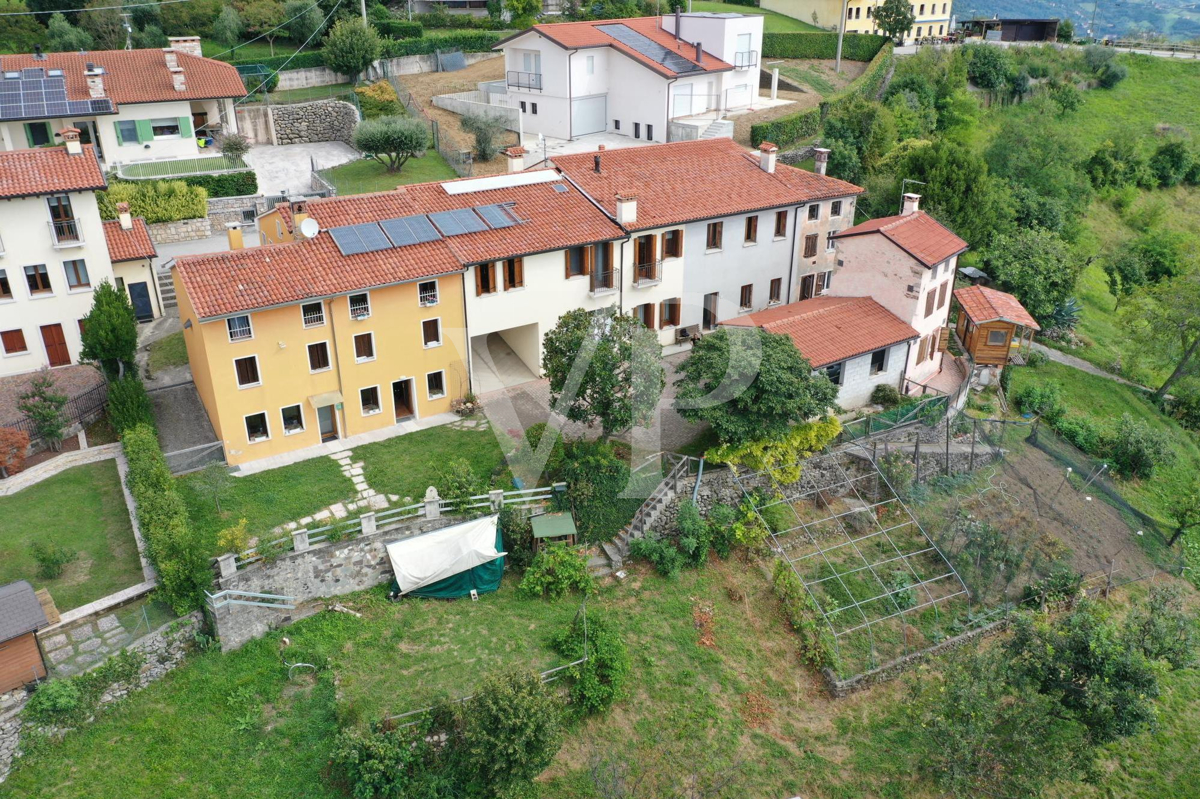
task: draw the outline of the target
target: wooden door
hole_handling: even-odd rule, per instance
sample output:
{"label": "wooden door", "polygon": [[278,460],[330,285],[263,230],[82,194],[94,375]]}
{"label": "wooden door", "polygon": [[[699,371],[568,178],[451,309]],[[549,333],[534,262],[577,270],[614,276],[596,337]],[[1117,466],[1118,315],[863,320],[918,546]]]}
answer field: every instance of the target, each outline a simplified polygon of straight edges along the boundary
{"label": "wooden door", "polygon": [[44,325],[40,328],[50,367],[55,367],[67,365],[71,363],[70,355],[66,344],[61,324]]}
{"label": "wooden door", "polygon": [[46,670],[33,632],[0,643],[0,692],[6,692],[46,676]]}

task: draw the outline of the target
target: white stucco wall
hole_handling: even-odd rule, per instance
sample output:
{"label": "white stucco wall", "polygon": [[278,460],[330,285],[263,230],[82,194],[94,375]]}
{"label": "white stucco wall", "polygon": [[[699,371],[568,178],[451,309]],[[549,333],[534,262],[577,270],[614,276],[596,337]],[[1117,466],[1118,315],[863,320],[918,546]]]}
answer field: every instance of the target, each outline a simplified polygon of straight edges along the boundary
{"label": "white stucco wall", "polygon": [[903,375],[909,347],[908,342],[888,347],[884,370],[873,375],[870,373],[871,363],[871,352],[843,362],[842,384],[839,389],[838,404],[843,408],[849,410],[857,408],[869,403],[871,394],[877,385],[887,384],[899,389]]}
{"label": "white stucco wall", "polygon": [[[94,192],[75,192],[70,194],[72,208],[83,242],[83,246],[55,249],[50,224],[50,213],[44,196],[0,201],[0,239],[5,254],[0,259],[0,269],[5,270],[12,288],[13,300],[0,300],[0,330],[22,329],[28,352],[9,356],[0,351],[0,376],[37,370],[49,363],[39,327],[56,323],[60,324],[72,362],[77,362],[81,345],[78,321],[88,313],[92,304],[93,290],[103,279],[114,280]],[[24,265],[45,264],[53,293],[31,295],[25,278]],[[85,260],[90,283],[89,288],[69,289],[63,262],[76,259]]]}
{"label": "white stucco wall", "polygon": [[123,280],[127,297],[129,293],[129,288],[131,284],[142,282],[146,283],[155,319],[162,315],[161,304],[157,284],[150,259],[141,259],[133,261],[129,261],[112,264],[113,276]]}
{"label": "white stucco wall", "polygon": [[[628,314],[641,305],[652,302],[655,306],[655,327],[659,334],[660,343],[666,346],[674,343],[677,326],[661,327],[661,304],[664,300],[676,298],[681,299],[680,326],[687,325],[685,287],[686,273],[687,245],[685,241],[683,258],[663,258],[661,234],[675,227],[667,227],[650,230],[638,231],[618,248],[614,256],[621,271],[621,291],[620,304],[623,312]],[[635,243],[637,238],[646,235],[654,235],[656,239],[656,257],[662,261],[658,269],[659,282],[634,286],[636,272]]]}

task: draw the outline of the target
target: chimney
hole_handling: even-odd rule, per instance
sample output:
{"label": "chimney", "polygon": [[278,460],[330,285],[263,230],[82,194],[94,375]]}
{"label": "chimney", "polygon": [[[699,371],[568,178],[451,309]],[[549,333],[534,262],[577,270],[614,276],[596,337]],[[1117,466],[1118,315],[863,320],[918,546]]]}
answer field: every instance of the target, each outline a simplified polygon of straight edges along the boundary
{"label": "chimney", "polygon": [[681,13],[679,8],[677,7],[674,14],[674,34],[677,41],[681,39]]}
{"label": "chimney", "polygon": [[239,250],[244,248],[243,235],[240,228],[241,226],[239,222],[230,222],[225,225],[227,230],[228,246],[229,250]]}
{"label": "chimney", "polygon": [[130,206],[128,202],[118,202],[116,206],[120,228],[123,230],[131,230],[133,226],[130,210]]}
{"label": "chimney", "polygon": [[600,175],[601,171],[601,155],[597,153],[594,157],[594,172]]}
{"label": "chimney", "polygon": [[80,132],[78,129],[69,127],[60,131],[60,135],[65,143],[68,154],[73,155],[80,155],[82,152],[82,146],[80,140]]}
{"label": "chimney", "polygon": [[179,66],[177,57],[174,49],[169,47],[167,48],[163,48],[164,58],[169,69],[173,69]]}
{"label": "chimney", "polygon": [[822,176],[826,174],[828,159],[831,151],[826,148],[814,148],[815,168],[815,173]]}
{"label": "chimney", "polygon": [[513,173],[522,171],[524,164],[524,157],[527,152],[526,148],[518,145],[508,147],[503,151],[508,161],[508,172]]}
{"label": "chimney", "polygon": [[619,225],[631,225],[636,222],[637,206],[637,199],[635,194],[616,193],[616,220]]}
{"label": "chimney", "polygon": [[44,55],[42,46],[40,44],[34,46],[34,60],[45,60],[46,56]]}
{"label": "chimney", "polygon": [[921,195],[913,193],[905,193],[903,196],[902,215],[906,216],[916,213],[919,209],[919,203]]}
{"label": "chimney", "polygon": [[176,66],[169,69],[172,79],[174,91],[181,92],[186,90],[186,79],[184,71],[182,68]]}
{"label": "chimney", "polygon": [[597,149],[598,151],[603,152],[606,148],[604,144],[600,144]]}
{"label": "chimney", "polygon": [[703,52],[701,42],[697,41],[695,44],[695,60],[697,64],[703,65]]}
{"label": "chimney", "polygon": [[177,52],[188,54],[198,57],[202,57],[201,40],[199,36],[173,36],[168,38],[169,46]]}
{"label": "chimney", "polygon": [[760,169],[772,175],[775,171],[778,147],[772,143],[765,141],[759,145],[760,157]]}

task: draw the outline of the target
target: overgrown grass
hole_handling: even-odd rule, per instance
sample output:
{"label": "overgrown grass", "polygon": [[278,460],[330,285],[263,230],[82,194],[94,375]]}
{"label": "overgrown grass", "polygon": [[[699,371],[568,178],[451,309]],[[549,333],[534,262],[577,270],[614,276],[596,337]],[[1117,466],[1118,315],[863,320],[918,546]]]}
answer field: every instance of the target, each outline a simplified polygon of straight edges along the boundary
{"label": "overgrown grass", "polygon": [[382,164],[371,159],[363,159],[333,168],[326,173],[335,186],[339,195],[356,194],[391,190],[400,185],[452,179],[458,176],[437,150],[430,149],[422,158],[412,158],[397,173],[388,173]]}
{"label": "overgrown grass", "polygon": [[305,517],[334,503],[353,498],[355,494],[352,482],[342,474],[337,463],[328,457],[319,457],[298,463],[242,477],[231,478],[227,487],[221,494],[219,512],[213,497],[201,485],[202,473],[195,473],[177,478],[181,494],[187,506],[193,526],[208,538],[211,547],[215,549],[217,532],[246,517],[250,535],[261,535],[278,525]]}
{"label": "overgrown grass", "polygon": [[165,368],[185,366],[189,363],[185,340],[181,330],[151,343],[149,347],[149,365],[152,372]]}
{"label": "overgrown grass", "polygon": [[797,19],[775,12],[752,6],[745,6],[707,0],[694,0],[690,5],[691,10],[698,12],[754,14],[764,16],[764,33],[784,32],[822,31],[822,29],[806,21]]}
{"label": "overgrown grass", "polygon": [[348,95],[353,89],[355,84],[348,82],[334,84],[308,87],[286,90],[279,90],[269,93],[269,103],[292,103]]}
{"label": "overgrown grass", "polygon": [[1155,519],[1167,530],[1172,528],[1171,510],[1176,499],[1191,490],[1200,471],[1200,442],[1194,434],[1160,412],[1140,390],[1060,364],[1051,362],[1034,369],[1017,369],[1013,377],[1011,388],[1014,393],[1028,383],[1039,381],[1056,381],[1062,386],[1065,402],[1072,413],[1091,416],[1100,422],[1111,423],[1120,419],[1124,412],[1145,421],[1150,427],[1167,435],[1176,457],[1172,464],[1156,469],[1153,478],[1146,480],[1114,479],[1115,484],[1130,504]]}
{"label": "overgrown grass", "polygon": [[837,87],[825,77],[816,65],[811,65],[802,69],[797,67],[787,66],[780,69],[781,74],[797,83],[811,88],[824,97],[837,91]]}
{"label": "overgrown grass", "polygon": [[[21,579],[27,580],[36,588],[48,588],[60,610],[69,610],[141,582],[143,576],[115,460],[108,460],[73,468],[7,497],[0,498],[0,585]],[[46,580],[37,576],[37,563],[29,547],[33,541],[56,544],[79,554],[58,578]]]}
{"label": "overgrown grass", "polygon": [[[219,56],[219,60],[228,61],[270,57],[272,53],[271,46],[264,40],[247,43],[239,44],[233,52],[227,52],[228,46],[217,41],[205,38],[201,42],[202,52],[204,56],[212,58]],[[278,38],[274,44],[274,56],[284,56],[296,52],[299,46]],[[319,48],[309,46],[308,50],[314,50]]]}
{"label": "overgrown grass", "polygon": [[[364,475],[369,485],[379,492],[420,500],[430,485],[436,485],[439,470],[452,460],[462,458],[470,463],[475,473],[486,480],[504,466],[503,454],[492,430],[462,430],[443,426],[424,430],[355,448],[354,458],[364,462]],[[511,486],[504,476],[499,476],[504,489]]]}

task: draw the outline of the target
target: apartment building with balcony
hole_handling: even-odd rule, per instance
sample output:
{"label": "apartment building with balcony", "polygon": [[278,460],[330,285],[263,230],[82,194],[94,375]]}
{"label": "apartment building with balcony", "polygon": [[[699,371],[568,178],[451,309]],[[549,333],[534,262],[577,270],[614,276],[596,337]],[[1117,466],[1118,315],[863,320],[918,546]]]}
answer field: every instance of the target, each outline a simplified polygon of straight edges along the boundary
{"label": "apartment building with balcony", "polygon": [[[842,0],[762,0],[762,8],[830,29],[838,29],[843,6]],[[948,35],[953,27],[952,0],[943,2],[918,2],[910,3],[915,18],[912,27],[901,37],[904,43],[927,37],[938,37]],[[882,4],[882,0],[847,0],[845,7],[845,29],[846,33],[882,34],[875,20],[875,9]]]}
{"label": "apartment building with balcony", "polygon": [[852,224],[859,186],[777,162],[777,148],[767,142],[755,156],[728,139],[711,139],[556,157],[555,167],[596,202],[628,234],[613,256],[621,275],[621,307],[659,331],[663,345],[686,345],[695,335],[715,329],[722,320],[824,293],[835,282],[836,258],[832,235]]}
{"label": "apartment building with balcony", "polygon": [[749,107],[758,97],[763,18],[759,15],[697,12],[669,16],[538,24],[495,45],[504,53],[507,92],[521,110],[523,131],[567,140],[603,131],[649,142],[671,142],[670,121],[711,115],[714,119],[726,111]]}
{"label": "apartment building with balcony", "polygon": [[114,279],[95,192],[107,186],[93,147],[79,143],[78,131],[68,129],[59,133],[66,146],[14,152],[0,152],[0,367],[0,376],[77,363],[81,346],[81,320],[91,310],[93,290],[101,281]]}
{"label": "apartment building with balcony", "polygon": [[57,132],[67,128],[79,129],[82,143],[92,145],[104,165],[201,156],[198,138],[238,130],[233,102],[246,93],[241,79],[233,65],[202,57],[199,37],[170,37],[171,46],[163,49],[40,53],[0,56],[0,151],[31,149],[62,144]]}

